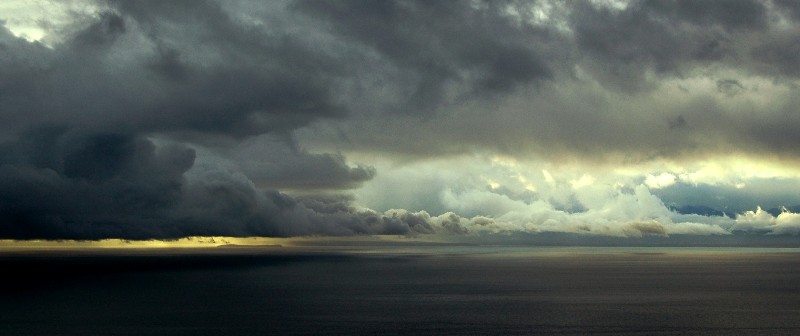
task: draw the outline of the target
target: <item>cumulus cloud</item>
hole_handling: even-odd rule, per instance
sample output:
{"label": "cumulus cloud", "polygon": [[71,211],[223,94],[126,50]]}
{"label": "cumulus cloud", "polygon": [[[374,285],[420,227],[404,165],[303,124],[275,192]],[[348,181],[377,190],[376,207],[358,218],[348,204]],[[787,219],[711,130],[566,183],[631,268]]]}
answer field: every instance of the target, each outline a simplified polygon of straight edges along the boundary
{"label": "cumulus cloud", "polygon": [[[687,234],[704,235],[729,233],[719,221],[711,221],[704,223],[695,221],[708,221],[709,217],[691,218],[682,216],[669,209],[642,184],[630,191],[601,188],[582,192],[575,196],[578,199],[592,200],[582,202],[587,207],[579,212],[569,212],[555,208],[551,202],[541,200],[528,203],[487,191],[473,190],[457,194],[449,193],[443,195],[451,206],[459,213],[471,213],[481,209],[487,213],[492,213],[492,225],[473,228],[474,231],[499,232],[558,232],[588,235],[606,235],[624,237],[640,237],[648,235],[665,236],[672,234]],[[603,194],[602,198],[592,194]]]}
{"label": "cumulus cloud", "polygon": [[[506,160],[501,165],[489,166],[459,161],[464,168],[460,173],[440,176],[435,180],[444,182],[438,185],[428,185],[424,188],[407,190],[396,196],[402,199],[426,198],[428,207],[418,205],[417,209],[435,213],[453,213],[469,218],[482,216],[490,220],[490,225],[465,226],[470,234],[557,233],[577,234],[589,237],[607,236],[622,237],[664,237],[694,235],[708,235],[725,236],[747,233],[770,233],[791,234],[790,230],[774,230],[762,224],[747,225],[748,211],[745,203],[740,204],[742,210],[725,212],[703,206],[681,206],[665,203],[663,199],[688,202],[679,204],[703,204],[702,200],[673,198],[663,192],[676,186],[672,184],[659,188],[649,186],[645,176],[634,175],[627,178],[623,175],[597,174],[602,178],[576,189],[570,181],[580,180],[582,169],[576,169],[572,174],[562,171],[551,174],[541,174],[541,169]],[[377,208],[384,206],[384,201],[371,202],[372,188],[388,188],[392,180],[419,181],[429,176],[428,170],[438,171],[441,164],[421,163],[401,168],[396,172],[388,167],[383,167],[384,174],[375,180],[366,188],[356,191],[360,201]],[[531,185],[536,190],[530,198],[517,198],[508,190],[523,189]],[[492,181],[495,187],[485,187],[486,181]],[[775,190],[776,185],[769,184],[763,188]],[[699,199],[715,197],[710,195],[700,195]],[[689,189],[685,194],[693,194],[697,189]],[[765,182],[754,180],[753,187]],[[773,217],[767,212],[762,210],[762,216]],[[473,176],[481,176],[481,179],[469,179]],[[787,187],[787,193],[795,189]],[[654,177],[664,174],[649,174]],[[739,191],[734,185],[729,187]]]}
{"label": "cumulus cloud", "polygon": [[777,216],[773,215],[759,207],[753,211],[747,211],[736,216],[735,223],[730,229],[734,231],[743,231],[766,232],[772,234],[788,234],[797,235],[800,231],[800,214],[791,212],[784,208]]}

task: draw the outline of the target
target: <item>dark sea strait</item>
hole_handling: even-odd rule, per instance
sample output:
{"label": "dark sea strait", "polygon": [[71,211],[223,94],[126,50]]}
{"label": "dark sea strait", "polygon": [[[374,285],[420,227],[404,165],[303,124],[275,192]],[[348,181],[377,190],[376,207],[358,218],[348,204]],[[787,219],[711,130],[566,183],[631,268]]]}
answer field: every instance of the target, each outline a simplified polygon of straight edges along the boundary
{"label": "dark sea strait", "polygon": [[173,250],[153,250],[3,251],[0,255],[0,335],[464,335],[800,335],[800,249],[755,248],[551,248],[471,246],[426,246],[422,247],[301,248],[255,247],[231,247]]}

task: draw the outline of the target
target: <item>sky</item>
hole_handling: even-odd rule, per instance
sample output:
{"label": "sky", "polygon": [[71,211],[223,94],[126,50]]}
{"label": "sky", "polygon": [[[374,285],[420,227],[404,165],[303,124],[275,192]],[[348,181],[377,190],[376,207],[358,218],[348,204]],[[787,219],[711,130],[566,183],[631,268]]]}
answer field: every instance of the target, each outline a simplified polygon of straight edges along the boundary
{"label": "sky", "polygon": [[113,239],[156,240],[192,237],[403,236],[493,242],[527,237],[538,242],[572,236],[582,243],[610,239],[775,239],[792,242],[800,230],[800,3],[794,1],[268,1],[39,1],[4,1],[0,6],[0,239]]}

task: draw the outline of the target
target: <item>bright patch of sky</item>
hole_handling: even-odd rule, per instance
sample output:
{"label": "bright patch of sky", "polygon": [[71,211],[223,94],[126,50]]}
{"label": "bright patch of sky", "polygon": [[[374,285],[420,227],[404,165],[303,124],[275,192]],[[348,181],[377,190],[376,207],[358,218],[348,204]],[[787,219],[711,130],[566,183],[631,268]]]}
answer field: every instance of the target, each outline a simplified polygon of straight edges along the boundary
{"label": "bright patch of sky", "polygon": [[102,10],[101,6],[96,2],[77,0],[5,0],[0,3],[0,20],[5,22],[4,26],[16,36],[31,41],[36,41],[48,46],[60,42],[62,37],[79,28],[73,26],[76,18],[91,16]]}

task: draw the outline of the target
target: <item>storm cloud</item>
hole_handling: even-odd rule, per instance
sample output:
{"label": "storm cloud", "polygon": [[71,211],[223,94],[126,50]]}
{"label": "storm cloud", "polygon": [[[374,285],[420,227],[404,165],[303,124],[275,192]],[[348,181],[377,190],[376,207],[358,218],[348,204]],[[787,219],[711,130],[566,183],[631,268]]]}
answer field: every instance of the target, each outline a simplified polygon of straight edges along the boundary
{"label": "storm cloud", "polygon": [[800,201],[793,189],[799,182],[798,48],[800,17],[797,4],[785,1],[626,1],[620,2],[482,1],[141,1],[85,1],[49,5],[50,14],[21,9],[0,23],[0,237],[25,239],[174,238],[189,236],[272,236],[386,234],[470,235],[556,232],[590,236],[655,237],[748,233],[797,234],[796,214],[791,211]]}

